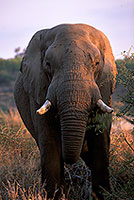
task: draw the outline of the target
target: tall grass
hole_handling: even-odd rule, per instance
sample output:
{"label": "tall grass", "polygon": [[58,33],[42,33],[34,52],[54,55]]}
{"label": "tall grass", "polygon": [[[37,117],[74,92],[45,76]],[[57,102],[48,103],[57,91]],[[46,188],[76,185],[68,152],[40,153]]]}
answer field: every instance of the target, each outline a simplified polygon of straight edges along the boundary
{"label": "tall grass", "polygon": [[41,193],[40,187],[37,186],[40,185],[40,173],[39,152],[35,143],[35,142],[31,136],[27,131],[24,126],[16,110],[14,113],[12,110],[9,110],[9,113],[5,113],[1,112],[0,117],[0,122],[1,120],[0,127],[0,188],[1,196],[4,200],[9,199],[29,199],[40,195]]}
{"label": "tall grass", "polygon": [[106,194],[107,200],[116,200],[114,199],[123,200],[133,200],[134,198],[134,126],[129,123],[124,119],[120,118],[116,118],[113,123],[111,135],[111,139],[110,160],[110,165],[111,181],[112,193],[110,194],[108,193]]}
{"label": "tall grass", "polygon": [[[40,177],[41,173],[40,170],[39,151],[34,140],[25,128],[16,110],[15,111],[9,110],[9,112],[5,113],[1,111],[0,116],[0,199],[7,200],[21,200],[40,200],[44,199],[46,194],[45,190],[41,186],[40,181]],[[104,191],[104,193],[106,200],[130,200],[134,199],[134,138],[133,127],[123,119],[115,119],[113,123],[111,134],[110,162],[111,186],[111,192]],[[85,189],[88,185],[90,188],[90,183],[85,182],[86,178],[77,168],[77,171],[81,177],[85,177],[78,184],[85,183],[87,184],[78,188],[81,189],[85,192]],[[74,195],[72,193],[75,189],[78,191],[75,186],[72,185],[71,195],[71,200],[76,199],[76,191]],[[79,169],[83,168],[89,176],[90,172],[80,161],[79,165]],[[68,179],[69,174],[72,169],[66,166],[66,181]],[[76,170],[76,166],[74,166],[74,170]],[[77,175],[75,171],[76,177]]]}

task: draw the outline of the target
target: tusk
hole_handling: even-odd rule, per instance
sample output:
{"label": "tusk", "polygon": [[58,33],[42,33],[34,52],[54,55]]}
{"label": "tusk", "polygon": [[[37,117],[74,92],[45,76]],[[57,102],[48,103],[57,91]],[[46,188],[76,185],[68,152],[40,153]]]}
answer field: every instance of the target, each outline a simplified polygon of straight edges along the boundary
{"label": "tusk", "polygon": [[112,108],[108,106],[100,99],[99,99],[97,103],[98,107],[104,112],[111,113],[113,112],[113,108]]}
{"label": "tusk", "polygon": [[46,113],[50,108],[52,104],[51,103],[49,100],[44,101],[46,102],[41,106],[41,108],[36,111],[37,114],[42,115]]}

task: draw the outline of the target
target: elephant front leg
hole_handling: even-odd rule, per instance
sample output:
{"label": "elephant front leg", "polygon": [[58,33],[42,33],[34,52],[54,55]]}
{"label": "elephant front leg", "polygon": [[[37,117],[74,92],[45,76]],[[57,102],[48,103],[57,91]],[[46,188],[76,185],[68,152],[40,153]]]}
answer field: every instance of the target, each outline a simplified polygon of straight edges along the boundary
{"label": "elephant front leg", "polygon": [[[88,149],[89,147],[88,156],[88,166],[90,167],[92,174],[92,182],[93,190],[99,199],[103,200],[103,196],[102,193],[103,189],[102,188],[109,191],[110,190],[109,175],[109,153],[108,151],[109,149],[106,142],[105,138],[107,133],[105,132],[104,131],[102,135],[95,136],[94,133],[91,133],[91,136],[88,142]],[[93,141],[93,145],[92,143]]]}
{"label": "elephant front leg", "polygon": [[64,180],[64,169],[63,164],[61,161],[61,159],[59,153],[55,147],[56,144],[46,144],[48,145],[44,145],[44,146],[42,149],[40,154],[41,158],[41,162],[42,178],[42,183],[46,184],[45,185],[45,188],[47,192],[47,197],[49,198],[53,198],[54,195],[57,190],[57,195],[59,192],[61,187],[62,188],[64,184],[63,178]]}
{"label": "elephant front leg", "polygon": [[47,192],[47,198],[53,198],[53,196],[55,196],[54,200],[58,199],[62,192],[62,187],[63,189],[65,184],[64,181],[64,164],[62,159],[61,152],[60,135],[58,135],[58,133],[54,131],[56,129],[50,130],[52,127],[51,128],[46,126],[45,124],[45,128],[41,128],[44,130],[40,130],[39,139],[40,157],[41,161],[42,179],[42,183],[46,184],[45,185],[45,188]]}
{"label": "elephant front leg", "polygon": [[[103,199],[102,190],[101,188],[103,188],[109,191],[110,190],[109,175],[109,150],[110,138],[111,120],[111,116],[106,115],[108,116],[102,119],[106,122],[105,123],[102,127],[102,124],[99,124],[99,122],[97,119],[96,124],[93,124],[90,126],[95,128],[92,128],[88,131],[86,133],[86,137],[88,150],[86,152],[82,152],[81,156],[85,162],[89,167],[91,170],[92,176],[92,180],[93,190],[99,199]],[[103,116],[101,115],[97,117],[99,118]],[[98,129],[97,127],[98,125]]]}

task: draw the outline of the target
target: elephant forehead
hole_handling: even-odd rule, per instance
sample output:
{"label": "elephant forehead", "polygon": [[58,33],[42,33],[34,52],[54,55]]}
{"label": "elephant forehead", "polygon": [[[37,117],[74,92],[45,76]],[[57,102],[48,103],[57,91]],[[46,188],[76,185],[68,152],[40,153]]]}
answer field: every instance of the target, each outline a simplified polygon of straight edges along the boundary
{"label": "elephant forehead", "polygon": [[88,30],[87,32],[87,30],[82,28],[82,26],[72,25],[65,25],[63,26],[62,26],[58,29],[57,34],[57,38],[61,38],[60,39],[67,37],[65,38],[71,38],[69,39],[73,38],[82,37],[86,37],[87,35]]}
{"label": "elephant forehead", "polygon": [[[83,39],[78,40],[70,39],[71,38],[63,40],[58,40],[56,41],[51,45],[46,53],[46,56],[52,60],[53,59],[57,60],[58,63],[60,61],[64,63],[66,62],[66,65],[70,65],[75,64],[73,65],[79,64],[77,65],[82,64],[79,62],[81,62],[87,65],[91,60],[92,55],[89,54],[91,54],[95,55],[95,54],[91,46],[87,40]],[[71,64],[70,62],[71,60]],[[76,62],[77,60],[77,64]]]}
{"label": "elephant forehead", "polygon": [[[85,44],[89,42],[97,45],[98,39],[100,42],[100,36],[99,36],[100,34],[98,30],[90,26],[83,24],[65,24],[67,25],[62,25],[57,27],[56,30],[56,35],[55,40],[61,42],[59,41],[64,41],[64,43],[67,43],[69,41],[75,41],[75,40],[80,43],[81,41],[85,41],[86,42]],[[82,44],[81,42],[80,46]]]}
{"label": "elephant forehead", "polygon": [[[45,37],[45,40],[48,41],[50,40],[47,40],[51,38],[51,45],[55,43],[55,42],[57,43],[56,46],[58,45],[59,47],[61,44],[68,45],[68,42],[77,41],[77,44],[78,42],[80,46],[84,45],[83,46],[89,42],[94,44],[98,46],[98,40],[100,43],[101,39],[100,36],[100,32],[96,29],[88,25],[82,24],[64,24],[57,26],[53,28],[48,31],[47,37]],[[82,42],[85,41],[85,44]],[[50,46],[49,44],[48,46]]]}

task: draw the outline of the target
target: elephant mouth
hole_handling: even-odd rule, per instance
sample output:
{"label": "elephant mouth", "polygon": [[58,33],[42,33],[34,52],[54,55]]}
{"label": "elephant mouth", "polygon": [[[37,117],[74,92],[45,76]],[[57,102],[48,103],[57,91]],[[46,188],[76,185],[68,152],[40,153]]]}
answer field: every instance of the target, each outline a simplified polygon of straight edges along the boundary
{"label": "elephant mouth", "polygon": [[[112,113],[113,112],[113,108],[110,107],[103,102],[104,101],[100,99],[97,101],[97,105],[99,109],[105,113]],[[50,109],[52,105],[51,101],[47,100],[46,100],[44,104],[36,111],[37,114],[42,115],[43,115]]]}
{"label": "elephant mouth", "polygon": [[[74,115],[76,114],[72,112],[71,118],[70,115],[70,111],[72,110],[68,109],[70,110],[66,112],[62,114],[61,114],[60,118],[61,130],[61,138],[62,150],[62,154],[64,162],[71,164],[76,163],[79,158],[81,151],[83,142],[86,129],[88,113],[86,115],[83,113],[80,114],[82,115]],[[44,114],[51,108],[52,104],[49,100],[46,100],[42,107],[41,108],[37,110],[37,114],[42,115]],[[97,102],[97,106],[104,112],[110,113],[114,110],[108,106],[100,99]]]}

